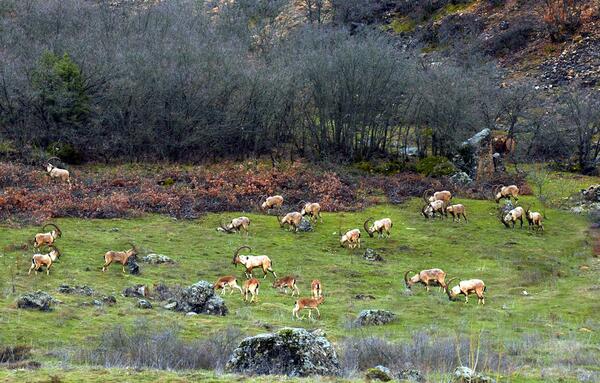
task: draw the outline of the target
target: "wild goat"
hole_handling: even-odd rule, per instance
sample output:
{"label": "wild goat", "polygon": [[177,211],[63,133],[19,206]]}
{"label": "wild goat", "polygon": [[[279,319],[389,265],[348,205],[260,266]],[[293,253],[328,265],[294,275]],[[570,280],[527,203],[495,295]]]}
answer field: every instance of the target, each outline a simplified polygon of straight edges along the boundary
{"label": "wild goat", "polygon": [[507,228],[511,227],[511,223],[514,230],[516,221],[519,220],[521,229],[523,226],[523,221],[524,211],[522,207],[519,206],[504,214],[501,211],[499,217],[501,221],[505,226]]}
{"label": "wild goat", "polygon": [[452,198],[452,196],[451,192],[446,190],[442,191],[435,192],[430,196],[428,196],[429,193],[435,191],[432,189],[427,189],[423,194],[423,199],[426,204],[429,203],[440,200],[441,201],[445,202],[446,204],[449,203]]}
{"label": "wild goat", "polygon": [[312,298],[316,298],[315,299],[322,297],[322,285],[320,281],[321,280],[315,279],[311,281],[311,290]]}
{"label": "wild goat", "polygon": [[261,204],[261,209],[266,210],[276,208],[281,208],[283,204],[284,200],[282,196],[280,195],[277,195],[273,196],[267,197],[265,201]]}
{"label": "wild goat", "polygon": [[510,200],[511,196],[516,202],[518,201],[519,189],[516,185],[503,186],[501,185],[496,185],[493,189],[495,196],[495,203],[499,203],[500,199],[506,199]]}
{"label": "wild goat", "polygon": [[312,310],[315,309],[318,314],[318,318],[320,318],[320,312],[318,306],[324,301],[324,297],[320,296],[319,298],[302,298],[297,300],[293,309],[292,314],[292,319],[296,318],[301,319],[298,314],[300,310],[307,309],[309,310],[308,318],[312,318]]}
{"label": "wild goat", "polygon": [[431,269],[423,270],[409,278],[408,275],[411,271],[407,271],[404,276],[405,284],[408,289],[411,289],[413,285],[419,283],[425,285],[426,290],[429,291],[429,285],[435,285],[439,286],[443,289],[447,288],[446,287],[445,278],[447,273],[437,268]]}
{"label": "wild goat", "polygon": [[468,295],[475,293],[478,298],[478,303],[485,304],[485,300],[484,293],[486,291],[486,287],[483,281],[478,279],[472,279],[458,282],[460,283],[449,290],[448,287],[455,278],[452,278],[448,283],[445,290],[450,300],[455,300],[457,296],[461,294],[465,296],[465,303],[468,303]]}
{"label": "wild goat", "polygon": [[525,212],[525,216],[528,222],[529,228],[530,229],[535,229],[539,230],[544,231],[543,221],[543,217],[541,213],[537,212],[531,212],[529,206]]}
{"label": "wild goat", "polygon": [[288,294],[287,290],[289,287],[292,291],[292,295],[293,297],[296,293],[299,297],[299,290],[296,283],[296,278],[292,276],[288,276],[277,279],[273,282],[272,287],[274,288],[281,289],[283,288],[286,295]]}
{"label": "wild goat", "polygon": [[225,225],[221,221],[219,229],[217,227],[217,231],[225,232],[226,233],[240,232],[243,230],[248,236],[249,232],[248,228],[250,224],[250,218],[243,216],[236,218],[232,219],[229,224]]}
{"label": "wild goat", "polygon": [[384,232],[389,238],[390,234],[390,231],[393,225],[392,221],[388,218],[384,218],[373,222],[373,223],[369,228],[368,222],[374,218],[370,217],[363,224],[364,228],[370,237],[374,237],[374,233],[377,232],[378,234],[378,238],[384,237]]}
{"label": "wild goat", "polygon": [[297,212],[291,212],[282,217],[277,217],[279,224],[281,228],[285,227],[287,225],[289,229],[290,228],[292,228],[296,233],[298,230],[298,228],[303,217],[301,213]]}
{"label": "wild goat", "polygon": [[233,293],[234,289],[238,289],[243,296],[243,292],[242,289],[237,283],[237,278],[233,276],[222,276],[217,280],[213,286],[214,290],[222,289],[221,294],[222,296],[225,292],[225,290],[228,286],[230,289],[230,295]]}
{"label": "wild goat", "polygon": [[267,275],[267,272],[271,272],[276,279],[277,277],[276,273],[272,270],[272,263],[269,257],[265,255],[254,256],[250,255],[239,255],[240,251],[245,248],[251,251],[253,250],[248,246],[241,246],[234,252],[233,259],[232,263],[237,267],[238,264],[241,264],[245,266],[245,274],[247,278],[252,278],[252,270],[255,268],[262,268],[264,275],[265,279]]}
{"label": "wild goat", "polygon": [[451,214],[453,222],[454,222],[456,218],[456,221],[460,222],[461,214],[463,218],[464,217],[465,222],[468,222],[465,212],[465,208],[464,205],[460,204],[457,204],[446,207],[446,212]]}
{"label": "wild goat", "polygon": [[422,207],[421,211],[423,216],[426,218],[435,218],[436,213],[440,214],[440,218],[447,217],[447,213],[445,209],[446,203],[441,200],[435,200]]}
{"label": "wild goat", "polygon": [[35,235],[34,240],[34,247],[38,249],[41,245],[45,245],[49,246],[53,244],[56,240],[62,236],[62,233],[60,229],[57,225],[52,223],[49,223],[43,226],[42,230],[46,230],[46,226],[51,226],[55,228],[52,231],[44,233],[39,233]]}
{"label": "wild goat", "polygon": [[46,168],[47,172],[52,179],[59,179],[64,182],[66,182],[69,184],[69,188],[71,187],[70,174],[68,170],[59,168],[53,165],[49,162],[47,162]]}
{"label": "wild goat", "polygon": [[260,282],[257,278],[252,278],[245,281],[244,281],[243,285],[243,289],[244,301],[248,301],[248,297],[251,295],[250,303],[251,303],[258,299],[259,290]]}
{"label": "wild goat", "polygon": [[319,218],[321,222],[323,222],[321,214],[321,207],[319,203],[312,203],[308,202],[310,203],[304,203],[304,205],[301,210],[300,214],[303,216],[307,215],[311,218],[310,219],[315,221],[316,222]]}
{"label": "wild goat", "polygon": [[47,275],[49,275],[49,270],[52,265],[61,255],[60,251],[56,247],[51,245],[50,247],[51,251],[46,254],[34,254],[31,259],[32,264],[28,272],[29,276],[33,269],[37,275],[39,269],[43,266],[45,266]]}
{"label": "wild goat", "polygon": [[359,229],[353,229],[340,236],[340,246],[342,247],[346,246],[350,249],[353,249],[357,247],[360,248],[360,240],[361,234]]}
{"label": "wild goat", "polygon": [[125,274],[125,266],[128,262],[130,258],[134,259],[137,257],[138,251],[135,245],[129,243],[132,247],[131,249],[124,251],[109,251],[105,253],[104,258],[105,262],[102,268],[102,272],[105,272],[108,266],[113,262],[117,262],[122,264],[122,270]]}

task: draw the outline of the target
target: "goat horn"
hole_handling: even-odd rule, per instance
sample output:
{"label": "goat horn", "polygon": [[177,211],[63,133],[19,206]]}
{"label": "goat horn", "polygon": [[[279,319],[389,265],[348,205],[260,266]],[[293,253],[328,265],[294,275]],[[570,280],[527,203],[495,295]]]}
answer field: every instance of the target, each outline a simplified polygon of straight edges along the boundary
{"label": "goat horn", "polygon": [[405,284],[408,286],[408,274],[413,270],[409,270],[405,272],[404,277]]}
{"label": "goat horn", "polygon": [[62,161],[60,158],[56,157],[51,157],[47,159],[46,162],[50,163],[50,160],[55,159],[60,160],[58,161]]}
{"label": "goat horn", "polygon": [[446,284],[445,290],[449,298],[451,298],[451,295],[449,287],[451,284],[453,280],[458,279],[455,277],[453,278],[451,278]]}
{"label": "goat horn", "polygon": [[369,235],[371,237],[373,237],[373,232],[371,231],[370,230],[367,224],[369,221],[373,219],[373,217],[368,217],[366,221],[365,220],[363,226],[365,230]]}
{"label": "goat horn", "polygon": [[54,245],[50,245],[49,248],[56,251],[58,255],[59,258],[62,255],[59,249]]}
{"label": "goat horn", "polygon": [[220,222],[220,226],[225,232],[229,232],[228,233],[232,231],[232,229],[227,228],[223,223],[223,222],[222,218]]}
{"label": "goat horn", "polygon": [[131,242],[126,242],[126,244],[129,244],[132,248],[133,250],[137,250],[136,246]]}
{"label": "goat horn", "polygon": [[239,256],[239,252],[243,249],[245,248],[249,250],[250,251],[252,251],[251,247],[247,246],[248,245],[244,245],[242,246],[241,246],[237,249],[234,252],[233,258],[235,261],[235,258]]}
{"label": "goat horn", "polygon": [[56,229],[59,234],[59,235],[63,233],[61,232],[60,228],[55,224],[53,223],[48,223],[43,226],[42,230],[45,230],[47,226],[52,226]]}
{"label": "goat horn", "polygon": [[422,197],[425,202],[427,203],[429,202],[427,198],[427,193],[430,192],[434,192],[434,190],[430,188],[431,189],[426,189],[423,193]]}

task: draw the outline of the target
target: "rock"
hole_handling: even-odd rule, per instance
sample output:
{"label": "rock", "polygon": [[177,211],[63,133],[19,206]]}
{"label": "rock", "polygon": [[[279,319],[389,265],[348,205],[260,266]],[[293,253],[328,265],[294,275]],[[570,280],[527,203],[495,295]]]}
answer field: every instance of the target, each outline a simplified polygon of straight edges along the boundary
{"label": "rock", "polygon": [[173,264],[174,262],[171,258],[165,255],[161,254],[156,254],[152,253],[143,257],[142,260],[143,262],[151,264],[161,264],[166,263]]}
{"label": "rock", "polygon": [[377,299],[372,295],[368,294],[357,294],[356,296],[355,294],[355,299],[360,300],[373,300]]}
{"label": "rock", "polygon": [[116,227],[112,227],[114,228],[109,229],[109,232],[119,232],[120,230],[120,229]]}
{"label": "rock", "polygon": [[368,261],[375,261],[379,262],[384,261],[383,257],[379,254],[373,249],[369,248],[368,247],[365,251],[364,255],[363,253],[363,258]]}
{"label": "rock", "polygon": [[506,30],[510,27],[510,23],[508,21],[504,20],[502,20],[499,24],[500,31],[501,30]]}
{"label": "rock", "polygon": [[334,348],[321,331],[310,332],[301,328],[284,328],[275,333],[269,333],[245,338],[234,351],[226,366],[226,371],[233,373],[249,375],[284,375],[292,377],[321,376],[339,376],[341,372],[338,359]]}
{"label": "rock", "polygon": [[192,311],[193,312],[188,312],[187,311],[186,316],[195,316],[199,315],[197,313]]}
{"label": "rock", "polygon": [[94,291],[91,287],[87,286],[75,286],[71,287],[71,286],[65,284],[61,284],[57,289],[58,292],[64,294],[76,294],[90,296],[94,295]]}
{"label": "rock", "polygon": [[92,301],[92,305],[99,307],[103,306],[103,302],[99,300],[98,301],[97,299]]}
{"label": "rock", "polygon": [[143,298],[148,296],[148,290],[146,286],[144,285],[139,284],[134,286],[125,288],[122,294],[126,297],[132,297]]}
{"label": "rock", "polygon": [[392,380],[393,378],[390,370],[383,366],[379,365],[375,367],[368,369],[365,375],[366,381],[380,381],[387,382]]}
{"label": "rock", "polygon": [[391,322],[396,319],[396,314],[386,310],[380,310],[376,309],[374,310],[365,310],[361,311],[355,321],[356,325],[360,326],[379,325],[383,325]]}
{"label": "rock", "polygon": [[490,170],[489,167],[492,166],[492,159],[486,157],[491,156],[492,131],[488,128],[485,128],[467,140],[463,142],[457,154],[453,160],[454,165],[469,176],[472,179],[480,174]]}
{"label": "rock", "polygon": [[395,374],[397,380],[403,381],[416,382],[421,383],[426,381],[421,371],[414,369],[404,369]]}
{"label": "rock", "polygon": [[177,306],[177,302],[172,302],[163,306],[164,309],[169,310],[175,310]]}
{"label": "rock", "polygon": [[313,231],[313,227],[309,220],[303,217],[299,225],[298,226],[298,231],[301,232],[308,232]]}
{"label": "rock", "polygon": [[116,297],[112,296],[114,295],[110,295],[108,296],[104,296],[101,298],[102,302],[109,305],[113,305],[117,303]]}
{"label": "rock", "polygon": [[28,309],[34,309],[42,311],[51,311],[54,303],[60,302],[47,293],[40,290],[35,292],[30,292],[23,295],[18,298],[17,303],[17,308]]}
{"label": "rock", "polygon": [[140,270],[139,266],[134,258],[135,257],[130,257],[127,262],[127,266],[130,274],[135,275],[136,275],[140,274]]}
{"label": "rock", "polygon": [[492,378],[476,372],[469,368],[464,366],[461,366],[456,368],[453,374],[453,378],[454,378],[453,382],[458,383],[495,383],[495,380]]}
{"label": "rock", "polygon": [[467,140],[462,143],[462,146],[466,146],[477,147],[484,140],[491,136],[491,131],[489,128],[485,128]]}
{"label": "rock", "polygon": [[458,185],[464,186],[469,184],[473,181],[471,177],[465,172],[460,171],[456,173],[450,177],[450,180],[453,184]]}
{"label": "rock", "polygon": [[178,297],[172,298],[176,303],[175,311],[192,312],[200,314],[220,315],[223,316],[227,314],[228,310],[222,298],[215,294],[213,288],[212,284],[206,281],[200,281],[186,288],[182,289]]}
{"label": "rock", "polygon": [[137,306],[142,309],[152,309],[152,305],[148,300],[144,299],[139,299],[137,303]]}

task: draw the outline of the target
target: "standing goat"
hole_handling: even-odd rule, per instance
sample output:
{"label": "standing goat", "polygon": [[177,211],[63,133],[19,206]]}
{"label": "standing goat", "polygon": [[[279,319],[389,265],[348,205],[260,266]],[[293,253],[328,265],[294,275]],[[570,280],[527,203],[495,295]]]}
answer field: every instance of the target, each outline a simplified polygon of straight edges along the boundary
{"label": "standing goat", "polygon": [[292,295],[293,297],[296,293],[299,297],[299,290],[296,283],[297,282],[295,277],[291,276],[287,276],[278,279],[273,282],[272,287],[274,288],[281,289],[283,288],[286,295],[288,294],[287,290],[289,287],[292,291]]}
{"label": "standing goat", "polygon": [[455,300],[457,296],[461,294],[465,296],[465,303],[468,303],[468,295],[473,293],[477,295],[478,299],[478,303],[485,304],[485,300],[484,293],[486,291],[486,287],[483,281],[479,279],[472,279],[458,282],[460,283],[449,290],[448,287],[455,278],[452,278],[448,283],[445,290],[450,300]]}
{"label": "standing goat", "polygon": [[452,194],[451,192],[446,190],[435,192],[430,196],[427,195],[435,190],[431,189],[427,189],[423,194],[423,199],[426,204],[429,203],[436,201],[442,201],[448,204],[452,198]]}
{"label": "standing goat", "polygon": [[506,199],[510,200],[511,196],[515,200],[515,204],[518,201],[519,189],[516,185],[511,185],[507,186],[497,185],[493,189],[495,196],[495,203],[499,203],[500,199]]}
{"label": "standing goat", "polygon": [[426,218],[435,218],[436,213],[440,214],[440,218],[447,217],[447,213],[445,208],[447,204],[442,200],[435,200],[422,207],[421,211],[422,215]]}
{"label": "standing goat", "polygon": [[271,196],[266,198],[266,199],[261,205],[262,210],[267,210],[277,208],[281,208],[283,204],[284,200],[282,196],[280,195],[274,195],[276,196]]}
{"label": "standing goat", "polygon": [[461,214],[463,218],[464,217],[465,222],[468,222],[465,212],[465,208],[464,205],[460,204],[457,204],[446,207],[446,212],[451,214],[452,215],[452,219],[453,223],[455,220],[460,223]]}
{"label": "standing goat", "polygon": [[340,236],[340,246],[342,247],[346,246],[350,249],[353,249],[357,247],[360,248],[360,240],[361,234],[359,229],[353,229]]}
{"label": "standing goat", "polygon": [[243,289],[244,301],[248,301],[248,297],[251,295],[250,303],[256,302],[254,301],[259,299],[258,298],[260,282],[257,278],[252,278],[245,281],[244,281],[243,285]]}
{"label": "standing goat", "polygon": [[59,179],[64,182],[68,183],[70,189],[71,187],[70,174],[68,170],[59,168],[51,164],[48,159],[48,161],[46,166],[46,170],[51,179]]}
{"label": "standing goat", "polygon": [[222,276],[217,280],[213,286],[213,289],[216,290],[221,289],[221,295],[225,294],[225,290],[228,286],[230,289],[230,295],[233,293],[234,289],[238,289],[243,296],[243,292],[242,289],[237,283],[237,278],[233,276]]}
{"label": "standing goat", "polygon": [[322,297],[322,285],[320,281],[321,280],[315,279],[311,281],[311,290],[312,298],[318,298]]}
{"label": "standing goat", "polygon": [[36,275],[39,269],[43,266],[45,266],[47,275],[49,275],[49,270],[52,265],[61,255],[60,251],[56,247],[51,245],[50,247],[51,251],[46,254],[34,254],[31,259],[32,264],[27,274],[30,275],[32,270],[35,270]]}
{"label": "standing goat", "polygon": [[307,309],[309,310],[308,318],[312,318],[311,314],[313,309],[317,310],[318,318],[320,318],[320,312],[318,306],[324,301],[324,297],[320,296],[319,298],[302,298],[297,300],[293,309],[292,314],[292,319],[296,318],[301,319],[298,314],[300,310]]}
{"label": "standing goat", "polygon": [[34,247],[38,249],[41,245],[45,245],[49,246],[53,244],[56,240],[62,236],[62,233],[60,229],[57,225],[52,223],[49,223],[43,226],[42,230],[46,230],[46,226],[51,226],[55,228],[52,231],[44,233],[39,233],[35,235],[34,240]]}
{"label": "standing goat", "polygon": [[116,262],[121,263],[123,273],[125,273],[125,266],[128,262],[130,258],[134,259],[137,257],[138,251],[135,245],[129,243],[132,247],[131,249],[124,251],[109,251],[105,253],[104,258],[105,262],[102,268],[102,272],[105,272],[107,268],[111,263]]}
{"label": "standing goat", "polygon": [[291,212],[282,217],[277,217],[279,224],[281,228],[285,227],[287,224],[288,228],[292,228],[296,233],[303,217],[301,213],[297,212]]}
{"label": "standing goat", "polygon": [[393,225],[392,221],[388,218],[384,218],[373,222],[373,223],[369,228],[368,222],[374,218],[370,217],[363,224],[364,228],[370,237],[374,237],[374,233],[377,232],[378,234],[378,238],[384,237],[384,232],[389,238],[390,234],[390,231]]}
{"label": "standing goat", "polygon": [[523,221],[524,211],[522,207],[519,206],[509,211],[505,214],[500,211],[499,218],[506,228],[512,227],[514,229],[516,221],[519,220],[521,229],[523,226]]}
{"label": "standing goat", "polygon": [[277,277],[276,273],[272,270],[272,263],[269,257],[265,255],[254,256],[250,255],[239,255],[240,251],[245,248],[251,251],[253,250],[248,246],[240,246],[234,253],[232,262],[236,267],[238,263],[245,266],[245,274],[247,278],[252,278],[252,270],[255,268],[262,268],[264,275],[265,279],[267,275],[267,272],[271,272],[276,279]]}
{"label": "standing goat", "polygon": [[323,222],[321,214],[321,207],[319,203],[313,203],[307,202],[309,203],[304,203],[300,213],[303,216],[307,215],[311,218],[310,219],[315,221],[315,222],[320,219],[321,222]]}
{"label": "standing goat", "polygon": [[525,212],[525,216],[528,222],[529,228],[530,229],[534,229],[544,231],[543,221],[543,217],[541,213],[537,212],[531,212],[529,206]]}
{"label": "standing goat", "polygon": [[250,218],[243,216],[236,218],[232,219],[229,224],[225,225],[221,221],[219,229],[217,227],[217,231],[228,233],[239,232],[244,231],[247,236],[249,233],[248,229],[250,224]]}
{"label": "standing goat", "polygon": [[446,289],[447,286],[445,282],[446,272],[437,268],[431,269],[423,270],[409,278],[408,275],[411,271],[407,271],[404,276],[405,284],[408,289],[411,289],[413,285],[419,283],[424,285],[427,291],[429,291],[429,285],[435,285],[439,286],[443,289]]}

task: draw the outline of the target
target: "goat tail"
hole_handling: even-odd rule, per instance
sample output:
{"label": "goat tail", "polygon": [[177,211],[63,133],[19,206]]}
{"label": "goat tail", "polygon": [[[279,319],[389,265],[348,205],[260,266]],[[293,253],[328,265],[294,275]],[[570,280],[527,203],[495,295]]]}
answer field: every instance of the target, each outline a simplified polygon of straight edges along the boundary
{"label": "goat tail", "polygon": [[483,291],[486,292],[487,288],[487,286],[484,286],[484,287]]}

